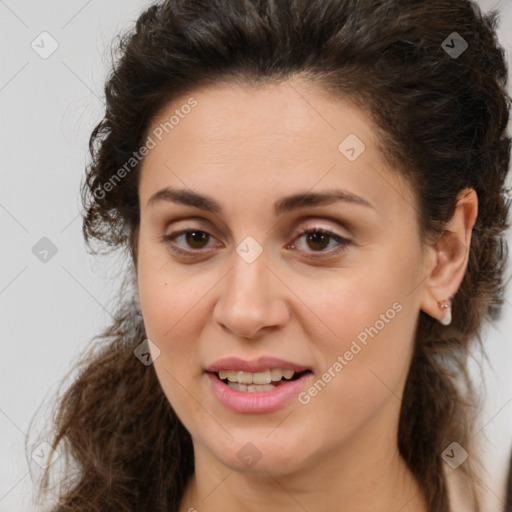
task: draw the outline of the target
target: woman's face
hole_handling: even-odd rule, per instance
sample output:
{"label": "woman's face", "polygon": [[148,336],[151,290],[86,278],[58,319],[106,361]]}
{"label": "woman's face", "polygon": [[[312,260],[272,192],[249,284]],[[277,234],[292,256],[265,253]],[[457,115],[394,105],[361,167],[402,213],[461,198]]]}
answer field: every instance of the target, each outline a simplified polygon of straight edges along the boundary
{"label": "woman's face", "polygon": [[[315,86],[298,80],[260,88],[220,85],[199,90],[174,102],[152,122],[139,185],[141,215],[137,263],[139,300],[158,378],[168,400],[193,438],[197,458],[236,470],[270,471],[277,474],[311,467],[339,454],[379,458],[390,446],[394,448],[403,387],[409,367],[417,317],[420,309],[424,267],[412,190],[385,163],[377,149],[371,118],[345,101],[329,97]],[[291,375],[278,369],[294,370],[301,378],[276,384],[256,384]],[[219,377],[238,380],[229,387]],[[213,370],[233,370],[218,376]],[[238,360],[220,364],[226,357]],[[164,235],[176,235],[164,242]]]}

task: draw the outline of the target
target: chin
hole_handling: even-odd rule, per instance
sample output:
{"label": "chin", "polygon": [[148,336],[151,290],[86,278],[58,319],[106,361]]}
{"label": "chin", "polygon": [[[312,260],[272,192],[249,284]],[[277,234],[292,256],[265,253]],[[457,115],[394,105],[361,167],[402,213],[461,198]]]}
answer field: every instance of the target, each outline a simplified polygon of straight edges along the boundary
{"label": "chin", "polygon": [[297,455],[301,447],[292,445],[288,446],[284,445],[280,442],[272,441],[263,437],[259,438],[255,436],[242,441],[231,442],[229,446],[223,447],[214,447],[211,451],[221,463],[233,470],[238,472],[256,474],[260,473],[268,477],[268,473],[275,475],[292,473],[298,470],[304,463],[303,459],[298,459]]}

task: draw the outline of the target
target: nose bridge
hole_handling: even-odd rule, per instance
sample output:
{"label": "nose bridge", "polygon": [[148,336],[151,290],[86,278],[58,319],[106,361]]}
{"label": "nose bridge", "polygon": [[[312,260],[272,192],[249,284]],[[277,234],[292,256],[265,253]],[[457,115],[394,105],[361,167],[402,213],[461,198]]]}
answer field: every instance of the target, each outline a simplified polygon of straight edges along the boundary
{"label": "nose bridge", "polygon": [[267,267],[268,261],[267,253],[263,249],[255,240],[246,239],[239,244],[233,256],[233,268],[226,277],[219,300],[215,308],[215,320],[231,331],[236,335],[250,337],[257,333],[263,327],[278,324],[286,319],[283,315],[286,310],[283,300],[279,295],[278,282]]}
{"label": "nose bridge", "polygon": [[269,258],[269,249],[264,250],[262,238],[263,234],[258,237],[261,243],[252,236],[246,235],[238,244],[235,248],[232,259],[233,268],[230,273],[229,284],[229,294],[234,297],[238,295],[247,295],[246,299],[253,300],[257,299],[257,295],[265,291],[258,288],[267,279]]}

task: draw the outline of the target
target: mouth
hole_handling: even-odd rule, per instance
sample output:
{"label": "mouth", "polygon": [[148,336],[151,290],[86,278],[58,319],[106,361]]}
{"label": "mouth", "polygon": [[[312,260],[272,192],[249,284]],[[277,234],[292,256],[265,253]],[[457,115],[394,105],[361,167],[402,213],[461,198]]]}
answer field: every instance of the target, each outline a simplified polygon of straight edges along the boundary
{"label": "mouth", "polygon": [[[309,385],[314,377],[310,369],[294,371],[288,369],[286,375],[282,374],[283,370],[275,369],[261,371],[254,374],[242,371],[223,370],[206,372],[208,387],[220,404],[229,409],[238,413],[252,414],[259,413],[270,413],[293,403],[294,399]],[[258,383],[264,379],[268,380],[270,374],[270,381],[262,384]],[[252,382],[255,377],[256,383]]]}
{"label": "mouth", "polygon": [[313,370],[303,364],[268,355],[264,355],[255,360],[246,360],[232,356],[217,361],[205,367],[205,375],[207,379],[207,388],[221,405],[238,413],[269,413],[292,404],[294,399],[314,379]]}

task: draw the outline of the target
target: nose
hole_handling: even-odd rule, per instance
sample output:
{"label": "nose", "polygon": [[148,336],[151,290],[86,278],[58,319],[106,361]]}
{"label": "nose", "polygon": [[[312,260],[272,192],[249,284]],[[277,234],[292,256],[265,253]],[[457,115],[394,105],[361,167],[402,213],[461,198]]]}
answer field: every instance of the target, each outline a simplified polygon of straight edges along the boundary
{"label": "nose", "polygon": [[225,278],[221,281],[220,296],[215,305],[214,314],[214,321],[233,336],[251,339],[259,337],[268,332],[282,328],[289,319],[289,310],[286,298],[286,287],[273,270],[268,267],[266,259],[263,254],[252,263],[248,263],[234,253],[234,266]]}

